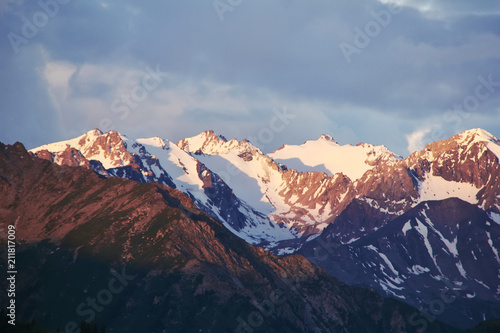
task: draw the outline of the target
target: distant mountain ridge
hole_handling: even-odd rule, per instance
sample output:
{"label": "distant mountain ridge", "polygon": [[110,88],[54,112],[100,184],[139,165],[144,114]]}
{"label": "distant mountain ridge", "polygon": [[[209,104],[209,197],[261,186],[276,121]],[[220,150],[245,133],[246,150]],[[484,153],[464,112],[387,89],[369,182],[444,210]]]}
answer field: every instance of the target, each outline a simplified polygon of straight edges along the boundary
{"label": "distant mountain ridge", "polygon": [[[318,140],[308,141],[300,146],[285,146],[267,155],[248,141],[228,140],[212,131],[207,131],[175,143],[158,137],[133,140],[117,132],[103,133],[96,129],[75,139],[46,145],[30,150],[35,155],[61,165],[82,166],[93,169],[104,176],[118,176],[144,182],[155,181],[178,189],[192,197],[201,209],[223,222],[241,237],[252,243],[276,247],[281,241],[290,240],[297,242],[320,232],[333,221],[352,200],[366,198],[390,219],[400,215],[423,200],[444,199],[454,196],[471,203],[483,205],[483,209],[500,212],[500,185],[495,182],[498,172],[499,140],[484,130],[470,130],[444,141],[436,142],[404,159],[387,150],[384,146],[366,144],[339,146],[330,135],[322,135]],[[471,165],[474,155],[481,167]],[[486,183],[490,171],[497,174]],[[314,171],[323,168],[324,172]]]}

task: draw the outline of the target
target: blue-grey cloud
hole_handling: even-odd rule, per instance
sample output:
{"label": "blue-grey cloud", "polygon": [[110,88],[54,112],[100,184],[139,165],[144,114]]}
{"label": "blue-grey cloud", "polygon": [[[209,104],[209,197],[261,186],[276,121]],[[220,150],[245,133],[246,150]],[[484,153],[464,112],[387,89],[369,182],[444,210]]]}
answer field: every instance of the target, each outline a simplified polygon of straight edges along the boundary
{"label": "blue-grey cloud", "polygon": [[[300,117],[265,146],[270,151],[286,142],[297,143],[329,133],[342,143],[368,142],[382,144],[401,154],[406,154],[407,136],[418,131],[439,127],[446,136],[463,129],[480,126],[499,136],[499,86],[467,112],[466,117],[450,113],[455,105],[474,95],[481,78],[491,77],[494,82],[500,82],[500,69],[497,65],[500,55],[500,5],[486,0],[477,2],[442,0],[437,1],[317,0],[309,2],[293,0],[245,1],[222,13],[214,8],[215,1],[152,1],[109,0],[71,1],[64,5],[54,0],[41,0],[54,12],[44,18],[44,10],[39,3],[15,0],[2,3],[0,7],[0,89],[1,110],[0,140],[8,142],[20,140],[30,147],[70,137],[104,124],[132,136],[158,135],[176,140],[205,129],[214,129],[226,135],[241,138],[255,136],[267,126],[273,109],[286,107]],[[159,69],[165,75],[153,90],[144,90],[143,82],[148,74],[147,68]],[[115,102],[142,89],[148,93],[133,107]],[[342,43],[355,47],[357,51],[346,57],[341,48]],[[402,5],[396,13],[391,13],[388,6],[394,2]]]}

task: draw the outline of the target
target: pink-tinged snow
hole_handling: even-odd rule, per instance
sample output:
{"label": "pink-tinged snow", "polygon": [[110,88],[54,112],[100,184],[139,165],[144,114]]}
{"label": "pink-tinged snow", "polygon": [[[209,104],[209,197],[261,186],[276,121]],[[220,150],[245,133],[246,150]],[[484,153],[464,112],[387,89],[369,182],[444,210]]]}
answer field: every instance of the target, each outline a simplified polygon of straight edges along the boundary
{"label": "pink-tinged snow", "polygon": [[286,145],[282,148],[269,154],[274,160],[285,165],[290,169],[306,172],[311,171],[324,172],[331,176],[337,173],[342,173],[347,176],[353,181],[361,178],[364,173],[374,167],[369,162],[373,162],[383,154],[385,160],[395,160],[394,156],[385,146],[375,146],[368,144],[361,144],[357,146],[347,145],[340,145],[328,136],[324,135],[317,140],[308,141],[301,145]]}
{"label": "pink-tinged snow", "polygon": [[499,160],[500,162],[500,145],[493,142],[488,142],[487,144],[487,148],[495,154]]}
{"label": "pink-tinged snow", "polygon": [[[149,153],[158,159],[162,167],[173,179],[178,189],[184,192],[188,192],[204,205],[209,205],[208,197],[204,194],[203,183],[198,174],[198,160],[175,144],[167,140],[162,140],[158,138],[152,138],[150,139],[138,139],[137,142],[143,145]],[[251,219],[255,224],[247,226],[239,231],[234,230],[231,226],[226,223],[225,224],[231,231],[248,242],[254,244],[265,240],[276,241],[296,238],[296,234],[288,228],[283,228],[277,225],[270,224],[268,219],[262,217],[255,214],[252,210],[253,206],[249,206],[245,199],[239,196],[235,188],[247,189],[244,193],[248,193],[249,180],[244,178],[242,174],[236,174],[232,176],[223,172],[219,175],[224,181],[232,180],[235,187],[231,187],[236,195],[243,201],[240,210],[243,214]],[[221,162],[218,155],[214,155],[210,161],[216,161]],[[213,206],[213,211],[219,215],[219,220],[224,221],[220,216],[220,212]],[[238,159],[235,161],[242,160],[238,156],[230,156]],[[224,160],[224,165],[227,166],[228,160]],[[210,156],[200,156],[206,159]],[[233,169],[228,169],[233,173]],[[209,169],[214,170],[208,165]],[[249,192],[253,194],[254,190]]]}
{"label": "pink-tinged snow", "polygon": [[[174,182],[182,192],[189,191],[205,204],[207,198],[203,195],[194,195],[203,192],[203,182],[198,175],[197,168],[198,163],[197,160],[173,143],[167,140],[163,140],[157,136],[153,138],[141,139],[137,139],[136,142],[144,146],[149,153],[157,159],[158,159],[162,168],[172,177]],[[138,148],[136,152],[130,147],[131,152],[138,153]],[[160,176],[161,175],[155,172],[156,176]]]}
{"label": "pink-tinged snow", "polygon": [[[237,197],[256,211],[274,221],[276,215],[283,216],[289,216],[290,210],[290,206],[285,202],[283,197],[277,194],[287,186],[283,181],[281,173],[272,166],[272,160],[267,157],[251,146],[243,144],[235,149],[213,155],[198,155],[197,158],[211,170],[217,170],[216,172],[222,179],[233,191]],[[292,239],[298,236],[296,231],[285,228],[279,228],[276,223],[276,228],[266,232],[274,232],[273,240],[277,240]],[[252,153],[252,160],[246,161],[238,155],[244,152]]]}
{"label": "pink-tinged snow", "polygon": [[[78,149],[83,147],[78,144],[84,138],[86,139],[85,143],[93,143],[97,137],[101,136],[102,132],[96,129],[93,130],[88,132],[76,138],[49,144],[43,145],[39,147],[31,149],[30,152],[34,153],[38,153],[39,151],[46,150],[53,153],[57,153],[62,152],[68,147],[74,148]],[[87,144],[83,146],[89,146]]]}
{"label": "pink-tinged snow", "polygon": [[484,129],[476,128],[477,129],[473,129],[465,131],[459,134],[458,142],[461,143],[468,142],[472,139],[473,140],[469,143],[482,142],[493,142],[500,143],[500,140]]}
{"label": "pink-tinged snow", "polygon": [[446,180],[441,177],[432,175],[430,172],[425,177],[424,181],[419,184],[419,190],[420,196],[419,201],[415,203],[432,200],[442,200],[454,197],[473,204],[477,204],[478,202],[476,196],[480,189],[475,187],[473,184],[449,181]]}
{"label": "pink-tinged snow", "polygon": [[[98,138],[104,135],[108,135],[110,132],[103,134],[100,130],[94,129],[77,138],[54,143],[41,146],[30,150],[31,153],[36,153],[42,150],[46,150],[56,154],[61,153],[69,147],[79,150],[83,156],[89,160],[96,160],[101,162],[104,168],[109,169],[129,165],[128,161],[124,160],[125,156],[120,153],[118,157],[112,158],[109,151],[104,150],[99,145],[99,149],[96,153],[94,143]],[[121,136],[123,139],[127,137]],[[79,143],[83,141],[83,145]]]}
{"label": "pink-tinged snow", "polygon": [[137,139],[136,142],[137,142],[144,145],[153,147],[162,148],[163,150],[163,147],[168,147],[167,142],[171,142],[163,139],[159,137],[151,137],[153,138],[149,138]]}
{"label": "pink-tinged snow", "polygon": [[[174,143],[157,137],[132,140],[120,134],[121,140],[126,144],[128,152],[153,161],[158,161],[160,165],[144,163],[143,174],[151,176],[157,181],[164,172],[171,177],[177,189],[194,197],[195,201],[206,206],[211,204],[204,192],[202,178],[198,173],[198,160],[189,153],[179,147]],[[230,230],[248,242],[255,244],[264,240],[277,241],[297,238],[296,232],[287,228],[274,224],[268,219],[266,213],[262,216],[255,213],[250,205],[243,200],[240,211],[251,220],[254,223],[239,231],[234,230],[230,225],[225,222],[217,208],[213,207],[213,211]],[[112,159],[109,153],[115,149],[111,144],[106,152],[101,149],[96,153],[94,143],[98,137],[107,136],[109,132],[104,134],[96,129],[77,138],[42,146],[31,151],[35,153],[45,149],[53,153],[62,153],[68,146],[80,151],[87,159],[100,161],[106,169],[129,165],[130,161],[125,161],[119,156]],[[236,163],[241,160],[234,151],[229,154],[230,158],[220,160],[224,168],[220,169],[232,172],[230,177],[221,177],[232,181],[234,187],[239,189],[238,193],[253,194],[242,199],[249,199],[251,203],[255,204],[257,198],[262,199],[261,210],[268,213],[275,209],[268,201],[266,210],[264,195],[251,196],[259,191],[248,190],[254,180],[247,178],[240,172],[234,175],[234,170],[226,168],[229,160],[233,160],[243,171],[252,174],[250,165]],[[223,144],[226,150],[237,148],[239,143],[235,140]],[[244,143],[243,146],[250,147],[250,143]],[[94,153],[90,154],[90,148],[94,148]],[[223,171],[220,175],[226,175]],[[269,197],[275,197],[271,193]]]}
{"label": "pink-tinged snow", "polygon": [[214,149],[219,146],[219,139],[213,134],[207,131],[199,134],[193,137],[187,138],[183,140],[187,143],[184,149],[189,152],[195,152],[202,149],[202,148],[206,147],[210,150]]}
{"label": "pink-tinged snow", "polygon": [[193,153],[200,151],[206,154],[213,155],[218,154],[222,154],[227,153],[232,150],[236,150],[242,147],[245,147],[252,150],[260,151],[257,147],[253,146],[250,142],[246,141],[239,142],[238,140],[234,139],[227,141],[221,137],[211,131],[205,131],[193,137],[187,138],[180,141],[185,143],[184,150]]}
{"label": "pink-tinged snow", "polygon": [[[203,151],[202,155],[196,155],[197,159],[220,177],[233,191],[235,195],[256,210],[267,216],[273,213],[284,213],[289,212],[290,208],[278,194],[285,186],[280,172],[272,164],[272,160],[266,156],[257,148],[249,142],[244,141],[240,142],[234,139],[227,141],[223,140],[212,132],[207,131],[181,141],[185,146],[185,150],[190,152]],[[245,153],[246,157],[251,156],[251,160],[245,161]]]}
{"label": "pink-tinged snow", "polygon": [[[195,155],[198,159],[210,169],[215,171],[233,191],[235,195],[260,213],[276,222],[280,217],[287,219],[289,228],[297,221],[322,228],[327,226],[323,223],[316,225],[329,217],[330,209],[325,209],[320,213],[322,207],[318,204],[313,210],[296,203],[300,196],[293,196],[288,202],[280,193],[289,190],[281,172],[271,158],[261,153],[259,149],[247,142],[240,142],[235,146],[231,143],[232,141],[220,143],[218,147],[211,150],[214,154]],[[293,208],[306,208],[307,214],[298,216]],[[202,151],[207,152],[207,144]],[[296,237],[295,232],[292,238]]]}
{"label": "pink-tinged snow", "polygon": [[500,161],[500,140],[487,131],[477,128],[479,129],[474,129],[466,131],[460,134],[458,142],[460,144],[466,143],[470,146],[476,143],[480,142],[484,142],[487,148],[495,154]]}

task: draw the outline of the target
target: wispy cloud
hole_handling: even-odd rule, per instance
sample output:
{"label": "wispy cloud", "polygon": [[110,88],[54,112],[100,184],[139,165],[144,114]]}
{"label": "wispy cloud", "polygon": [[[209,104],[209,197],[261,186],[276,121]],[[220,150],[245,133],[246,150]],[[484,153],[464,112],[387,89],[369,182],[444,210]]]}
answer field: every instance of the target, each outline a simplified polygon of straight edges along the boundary
{"label": "wispy cloud", "polygon": [[427,137],[427,136],[433,129],[433,127],[430,127],[426,128],[418,129],[411,133],[407,135],[406,134],[407,146],[407,150],[410,154],[416,151],[419,151],[424,148],[426,144],[430,143]]}
{"label": "wispy cloud", "polygon": [[414,8],[425,14],[438,19],[456,15],[467,15],[474,14],[478,15],[485,14],[489,15],[498,14],[500,11],[500,3],[488,0],[478,0],[474,1],[464,0],[378,0],[383,3],[396,3],[401,6],[405,6]]}

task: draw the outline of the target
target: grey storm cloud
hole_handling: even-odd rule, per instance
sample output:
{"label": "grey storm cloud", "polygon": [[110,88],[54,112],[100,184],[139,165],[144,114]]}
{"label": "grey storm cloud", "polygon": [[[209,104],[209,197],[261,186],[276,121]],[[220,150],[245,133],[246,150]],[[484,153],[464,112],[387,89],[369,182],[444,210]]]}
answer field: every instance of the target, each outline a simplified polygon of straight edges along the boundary
{"label": "grey storm cloud", "polygon": [[[239,138],[252,137],[269,122],[273,109],[286,107],[298,117],[285,131],[278,133],[266,149],[274,149],[285,143],[300,143],[328,132],[342,143],[367,142],[386,145],[397,153],[406,154],[407,138],[412,133],[432,133],[429,129],[440,128],[445,136],[473,127],[482,127],[496,135],[500,134],[499,95],[496,90],[476,105],[468,106],[467,115],[451,123],[453,108],[474,94],[480,79],[491,77],[493,82],[500,82],[500,4],[491,1],[441,0],[437,1],[317,0],[311,1],[287,0],[193,1],[43,0],[39,1],[2,1],[0,8],[0,95],[2,115],[0,126],[0,142],[22,141],[28,148],[78,135],[104,123],[131,136],[161,136],[174,140],[208,129]],[[149,91],[141,88],[149,66],[166,73],[158,86]],[[124,96],[135,93],[137,101],[127,106],[124,101],[120,113],[113,108]],[[398,8],[397,13],[391,13],[389,8]],[[345,44],[351,52],[346,55]]]}

